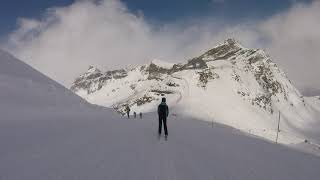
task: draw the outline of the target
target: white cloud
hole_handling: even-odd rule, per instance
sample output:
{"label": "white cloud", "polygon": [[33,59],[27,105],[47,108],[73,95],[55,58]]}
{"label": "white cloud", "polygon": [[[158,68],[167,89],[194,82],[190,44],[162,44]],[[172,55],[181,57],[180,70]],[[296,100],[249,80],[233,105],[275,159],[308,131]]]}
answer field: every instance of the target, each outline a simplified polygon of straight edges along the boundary
{"label": "white cloud", "polygon": [[90,64],[109,69],[149,62],[153,57],[171,61],[180,61],[198,55],[229,36],[238,38],[245,46],[254,47],[263,47],[285,68],[292,80],[301,87],[320,87],[319,81],[320,73],[316,67],[320,67],[317,51],[320,47],[320,40],[318,31],[320,30],[320,2],[315,2],[310,5],[298,5],[288,11],[270,18],[266,21],[236,24],[229,24],[217,19],[210,18],[188,22],[155,26],[145,21],[141,12],[137,15],[130,12],[123,3],[117,0],[111,0],[89,1],[78,1],[67,7],[50,9],[44,17],[40,20],[21,19],[17,30],[11,34],[7,48],[19,57],[51,77],[68,86],[78,74],[86,70]]}
{"label": "white cloud", "polygon": [[126,66],[129,64],[136,64],[148,62],[153,58],[159,58],[173,60],[181,60],[194,55],[204,50],[209,44],[214,31],[205,27],[190,26],[182,28],[174,25],[167,25],[160,27],[154,27],[146,22],[141,15],[138,16],[128,11],[124,4],[116,0],[105,0],[101,1],[78,1],[67,7],[50,9],[42,20],[21,19],[19,22],[19,28],[10,35],[8,49],[19,57],[54,79],[68,86],[76,76],[87,68],[91,64],[108,68],[113,68]]}
{"label": "white cloud", "polygon": [[319,69],[320,65],[320,56],[319,52],[320,48],[320,1],[308,5],[298,4],[287,12],[275,16],[260,25],[261,34],[270,42],[267,47],[271,54],[288,73],[290,77],[301,89],[305,87],[312,88],[320,88],[320,73]]}

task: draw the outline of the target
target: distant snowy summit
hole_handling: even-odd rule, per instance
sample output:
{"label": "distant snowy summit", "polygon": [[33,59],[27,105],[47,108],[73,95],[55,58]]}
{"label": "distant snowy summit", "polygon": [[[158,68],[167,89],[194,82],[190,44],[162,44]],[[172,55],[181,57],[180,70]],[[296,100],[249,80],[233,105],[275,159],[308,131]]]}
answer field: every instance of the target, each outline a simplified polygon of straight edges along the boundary
{"label": "distant snowy summit", "polygon": [[270,137],[276,134],[275,128],[277,123],[278,111],[281,111],[281,117],[286,119],[288,127],[304,127],[315,120],[314,113],[305,99],[293,85],[284,73],[262,49],[249,49],[244,47],[234,39],[228,39],[199,56],[188,60],[184,63],[175,64],[154,60],[149,63],[130,69],[121,69],[103,72],[96,68],[92,67],[74,81],[70,89],[91,103],[113,108],[122,114],[128,104],[133,112],[150,112],[155,110],[162,96],[166,96],[170,107],[174,108],[177,113],[181,113],[209,121],[213,120],[240,129],[260,131],[254,134],[267,133]]}
{"label": "distant snowy summit", "polygon": [[[247,49],[243,47],[234,39],[227,39],[222,43],[198,57],[193,58],[189,60],[184,64],[178,64],[170,63],[158,60],[154,60],[147,64],[131,69],[121,69],[104,72],[92,66],[89,67],[88,71],[76,79],[72,85],[71,90],[84,97],[91,103],[115,107],[121,112],[123,111],[122,107],[128,105],[142,111],[149,111],[149,108],[145,109],[143,105],[159,100],[159,96],[173,94],[178,94],[184,92],[186,82],[180,80],[188,77],[188,74],[193,74],[193,81],[200,90],[206,91],[206,86],[212,82],[217,81],[226,80],[231,81],[234,85],[233,90],[241,97],[252,104],[272,113],[272,98],[277,101],[286,101],[290,104],[303,104],[303,97],[293,86],[284,73],[270,58],[264,51],[257,49]],[[124,97],[111,102],[109,97],[120,96]],[[148,102],[143,103],[138,100],[147,96]],[[144,93],[136,93],[142,91],[136,86],[143,86]],[[119,92],[120,87],[129,90]]]}

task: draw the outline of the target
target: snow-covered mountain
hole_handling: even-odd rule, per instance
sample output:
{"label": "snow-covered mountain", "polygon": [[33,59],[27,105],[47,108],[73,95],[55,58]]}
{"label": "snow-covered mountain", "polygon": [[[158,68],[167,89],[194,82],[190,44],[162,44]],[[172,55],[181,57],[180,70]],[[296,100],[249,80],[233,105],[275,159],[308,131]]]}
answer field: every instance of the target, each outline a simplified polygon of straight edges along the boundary
{"label": "snow-covered mountain", "polygon": [[[319,179],[319,171],[320,161],[319,157],[297,151],[293,149],[251,137],[232,128],[225,127],[217,124],[212,125],[201,121],[196,121],[191,117],[181,115],[169,118],[169,141],[159,140],[156,130],[157,123],[156,113],[145,113],[142,119],[128,119],[119,116],[108,109],[90,105],[79,97],[52,80],[5,52],[0,51],[0,179],[13,180],[61,179],[60,180],[81,179],[130,179],[134,180],[171,179],[183,180],[204,179],[267,180],[271,179],[298,180],[304,179],[313,180]],[[181,100],[177,107],[186,99],[191,97],[192,90],[199,87],[191,84],[189,97],[181,93]],[[123,71],[111,73],[112,79],[123,77]],[[177,80],[167,85],[170,87],[181,87],[172,83],[186,85],[181,82]],[[318,100],[316,98],[308,99],[317,107]],[[99,74],[99,72],[91,68],[94,74]],[[210,87],[211,81],[207,83],[207,91]],[[171,94],[173,99],[179,91]],[[200,89],[205,92],[200,84]]]}
{"label": "snow-covered mountain", "polygon": [[307,138],[305,131],[311,132],[317,120],[317,109],[313,108],[293,85],[285,74],[263,50],[245,48],[232,38],[227,40],[199,56],[191,59],[184,63],[176,64],[155,60],[150,63],[132,68],[128,68],[104,72],[94,67],[90,67],[88,71],[76,79],[70,89],[91,103],[114,108],[121,113],[124,113],[124,107],[129,105],[133,113],[154,111],[162,96],[166,96],[170,107],[174,109],[173,113],[189,115],[202,120],[213,121],[228,125],[248,132],[274,140],[276,136],[279,111],[281,112],[281,126],[280,141],[287,142],[300,142]]}

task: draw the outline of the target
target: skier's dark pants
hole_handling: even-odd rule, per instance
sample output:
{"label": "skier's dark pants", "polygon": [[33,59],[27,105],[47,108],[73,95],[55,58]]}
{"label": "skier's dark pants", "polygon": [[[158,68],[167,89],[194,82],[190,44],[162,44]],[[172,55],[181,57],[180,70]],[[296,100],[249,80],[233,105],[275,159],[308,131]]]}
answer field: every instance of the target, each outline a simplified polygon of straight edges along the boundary
{"label": "skier's dark pants", "polygon": [[159,116],[159,127],[158,132],[160,136],[162,129],[162,122],[164,126],[165,135],[168,135],[167,124],[167,117],[165,116]]}

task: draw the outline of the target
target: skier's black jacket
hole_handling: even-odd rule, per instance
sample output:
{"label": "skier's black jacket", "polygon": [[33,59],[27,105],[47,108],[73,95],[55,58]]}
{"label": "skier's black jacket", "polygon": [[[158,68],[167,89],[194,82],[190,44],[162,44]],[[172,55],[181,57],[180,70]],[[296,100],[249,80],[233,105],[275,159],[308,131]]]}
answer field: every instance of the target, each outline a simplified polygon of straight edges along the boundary
{"label": "skier's black jacket", "polygon": [[168,117],[169,113],[169,109],[166,103],[164,102],[162,102],[158,107],[158,113],[159,117]]}

